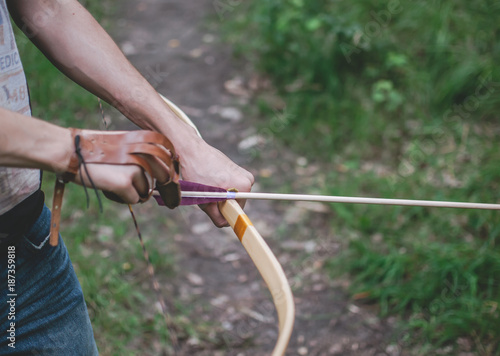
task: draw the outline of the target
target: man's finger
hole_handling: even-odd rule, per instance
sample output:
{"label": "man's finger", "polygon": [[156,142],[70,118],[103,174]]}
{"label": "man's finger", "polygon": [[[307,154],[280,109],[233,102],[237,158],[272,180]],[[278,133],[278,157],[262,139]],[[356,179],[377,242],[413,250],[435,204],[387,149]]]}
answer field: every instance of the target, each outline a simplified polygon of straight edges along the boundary
{"label": "man's finger", "polygon": [[157,180],[157,182],[161,184],[167,182],[170,178],[170,172],[168,167],[160,160],[155,157],[147,155],[146,155],[141,156],[145,159],[151,168],[153,176],[153,178]]}
{"label": "man's finger", "polygon": [[220,212],[218,208],[217,203],[212,203],[208,204],[203,204],[199,205],[202,210],[207,214],[214,224],[215,225],[220,228],[229,226],[229,224],[222,214]]}
{"label": "man's finger", "polygon": [[139,170],[134,176],[132,180],[132,184],[141,200],[139,201],[144,201],[149,197],[150,193],[150,189],[152,189],[149,180],[154,178],[150,177],[147,177],[147,173],[141,170]]}

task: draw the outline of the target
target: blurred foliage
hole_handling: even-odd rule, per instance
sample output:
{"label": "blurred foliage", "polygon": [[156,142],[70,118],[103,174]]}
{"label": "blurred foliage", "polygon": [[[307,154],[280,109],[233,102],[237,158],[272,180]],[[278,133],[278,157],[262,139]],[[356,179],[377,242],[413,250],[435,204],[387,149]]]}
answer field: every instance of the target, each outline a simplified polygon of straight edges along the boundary
{"label": "blurred foliage", "polygon": [[[274,86],[286,100],[287,108],[293,112],[289,125],[300,135],[307,137],[316,136],[315,147],[318,153],[325,149],[337,148],[356,140],[358,144],[382,144],[381,131],[395,129],[404,134],[409,130],[405,124],[408,119],[415,119],[426,123],[443,120],[444,113],[454,105],[468,104],[473,107],[474,117],[493,119],[500,102],[497,95],[487,95],[486,87],[479,89],[481,104],[477,109],[471,97],[484,82],[497,88],[500,69],[496,64],[500,54],[500,24],[498,20],[500,5],[494,1],[451,2],[441,1],[344,1],[260,0],[248,5],[242,5],[229,15],[225,23],[231,30],[228,37],[235,47],[237,53],[253,60],[259,70],[272,78]],[[290,135],[283,135],[286,141]]]}
{"label": "blurred foliage", "polygon": [[[261,76],[272,80],[272,89],[257,91],[255,100],[265,118],[263,125],[290,148],[323,165],[322,189],[325,194],[487,202],[499,202],[500,162],[499,138],[500,86],[500,2],[490,0],[466,1],[397,1],[257,0],[237,6],[223,17],[227,40],[234,45],[236,55],[250,60]],[[397,342],[419,345],[428,355],[444,344],[456,345],[457,338],[467,337],[480,354],[500,356],[500,215],[496,212],[414,208],[397,208],[333,204],[332,230],[343,232],[337,236],[346,247],[341,255],[330,262],[330,270],[349,272],[353,279],[352,292],[361,301],[379,303],[382,314],[401,313],[412,337]],[[280,125],[275,125],[276,118],[281,111]]]}

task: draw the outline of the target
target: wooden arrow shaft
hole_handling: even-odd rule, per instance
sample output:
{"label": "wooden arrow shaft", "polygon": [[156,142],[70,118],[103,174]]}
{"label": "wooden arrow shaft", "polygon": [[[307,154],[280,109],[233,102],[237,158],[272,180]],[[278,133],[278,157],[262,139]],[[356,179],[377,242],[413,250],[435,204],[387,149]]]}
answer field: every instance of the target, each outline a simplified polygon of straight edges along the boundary
{"label": "wooden arrow shaft", "polygon": [[465,202],[438,201],[424,200],[394,199],[358,197],[335,196],[313,195],[291,194],[232,192],[211,192],[189,191],[182,191],[182,197],[215,199],[213,201],[229,199],[247,199],[270,200],[299,201],[307,201],[331,203],[345,203],[364,204],[385,205],[429,207],[448,208],[476,209],[493,210],[500,210],[500,204],[473,203]]}

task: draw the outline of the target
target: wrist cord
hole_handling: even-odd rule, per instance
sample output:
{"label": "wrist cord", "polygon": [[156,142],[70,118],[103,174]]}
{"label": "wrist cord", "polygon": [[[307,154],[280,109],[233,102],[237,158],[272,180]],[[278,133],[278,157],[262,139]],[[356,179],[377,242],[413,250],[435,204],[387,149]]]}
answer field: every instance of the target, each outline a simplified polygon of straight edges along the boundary
{"label": "wrist cord", "polygon": [[[79,166],[84,168],[87,177],[95,193],[99,203],[100,213],[103,213],[103,207],[101,199],[99,192],[94,183],[88,171],[86,163],[81,152],[80,141],[80,135],[75,135],[75,152],[78,158]],[[87,210],[89,207],[89,195],[86,186],[84,182],[82,173],[82,169],[79,169],[80,180],[84,188],[85,196],[86,194]]]}

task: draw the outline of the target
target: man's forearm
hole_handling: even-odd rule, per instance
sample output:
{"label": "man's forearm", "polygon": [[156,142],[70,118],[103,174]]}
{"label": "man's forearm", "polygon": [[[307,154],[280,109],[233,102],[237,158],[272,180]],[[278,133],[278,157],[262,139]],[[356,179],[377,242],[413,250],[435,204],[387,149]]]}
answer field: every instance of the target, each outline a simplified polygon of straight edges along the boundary
{"label": "man's forearm", "polygon": [[161,132],[168,136],[176,146],[185,144],[186,139],[194,137],[194,132],[180,121],[176,119],[149,83],[129,62],[111,38],[88,12],[75,0],[9,0],[9,9],[16,23],[39,48],[63,73],[88,90],[114,106],[140,127]]}
{"label": "man's forearm", "polygon": [[70,131],[38,119],[33,118],[1,108],[0,109],[0,166],[4,166],[42,169],[59,173],[64,171],[68,164],[71,155],[74,150]]}

